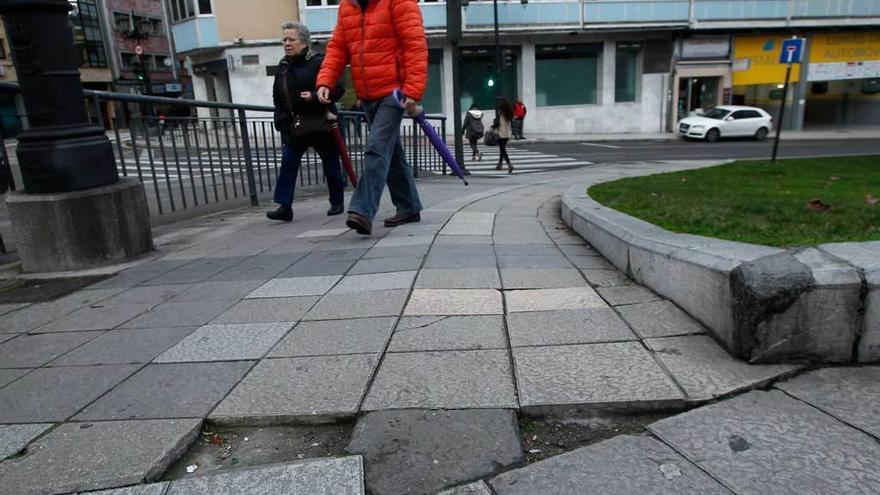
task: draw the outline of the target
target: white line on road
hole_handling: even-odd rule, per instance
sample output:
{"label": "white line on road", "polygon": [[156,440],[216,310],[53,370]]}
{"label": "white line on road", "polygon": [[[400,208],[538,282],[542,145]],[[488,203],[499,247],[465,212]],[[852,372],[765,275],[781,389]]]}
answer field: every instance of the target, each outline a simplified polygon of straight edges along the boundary
{"label": "white line on road", "polygon": [[623,147],[619,146],[609,145],[594,143],[590,143],[582,142],[578,144],[587,146],[591,146],[598,147],[616,149],[620,149]]}

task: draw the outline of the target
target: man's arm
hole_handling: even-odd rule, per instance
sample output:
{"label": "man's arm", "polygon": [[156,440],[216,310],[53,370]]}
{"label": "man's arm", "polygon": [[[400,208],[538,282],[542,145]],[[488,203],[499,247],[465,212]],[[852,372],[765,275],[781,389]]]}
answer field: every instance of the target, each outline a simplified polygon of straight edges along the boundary
{"label": "man's arm", "polygon": [[[349,57],[348,48],[343,35],[342,23],[338,20],[326,49],[325,55],[316,81],[316,85],[318,97],[321,102],[326,104],[331,102],[330,88],[338,84],[338,81],[348,61]],[[338,10],[342,10],[341,4]]]}
{"label": "man's arm", "polygon": [[393,0],[392,9],[392,16],[396,32],[402,46],[402,50],[404,74],[404,85],[403,90],[405,95],[419,102],[423,96],[427,81],[428,52],[422,15],[421,11],[416,0]]}

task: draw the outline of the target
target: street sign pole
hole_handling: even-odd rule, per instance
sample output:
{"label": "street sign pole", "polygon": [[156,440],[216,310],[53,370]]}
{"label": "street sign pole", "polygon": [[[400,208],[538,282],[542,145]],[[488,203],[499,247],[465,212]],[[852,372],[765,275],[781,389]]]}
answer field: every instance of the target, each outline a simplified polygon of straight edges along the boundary
{"label": "street sign pole", "polygon": [[771,162],[775,163],[776,160],[785,111],[786,104],[791,71],[792,69],[792,64],[788,62],[785,78],[782,97],[782,103],[779,115],[779,121],[777,125],[776,134],[772,154]]}
{"label": "street sign pole", "polygon": [[795,37],[782,43],[782,51],[780,55],[780,63],[785,63],[787,64],[783,90],[782,99],[771,158],[771,163],[775,163],[777,156],[779,143],[784,120],[788,91],[793,63],[799,63],[803,53],[804,40]]}

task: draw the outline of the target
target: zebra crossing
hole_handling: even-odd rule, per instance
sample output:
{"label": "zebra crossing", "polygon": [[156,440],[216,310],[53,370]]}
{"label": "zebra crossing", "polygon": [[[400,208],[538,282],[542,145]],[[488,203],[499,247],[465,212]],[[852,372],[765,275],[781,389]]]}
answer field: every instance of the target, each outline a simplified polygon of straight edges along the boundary
{"label": "zebra crossing", "polygon": [[[514,174],[524,174],[545,172],[555,170],[591,165],[592,162],[551,154],[516,148],[508,146],[507,151],[514,169]],[[483,146],[479,149],[482,153],[482,160],[472,160],[469,148],[465,147],[465,166],[473,176],[501,177],[508,176],[507,166],[505,162],[500,170],[495,169],[500,155],[499,148]],[[442,174],[442,171],[437,171],[436,174]]]}

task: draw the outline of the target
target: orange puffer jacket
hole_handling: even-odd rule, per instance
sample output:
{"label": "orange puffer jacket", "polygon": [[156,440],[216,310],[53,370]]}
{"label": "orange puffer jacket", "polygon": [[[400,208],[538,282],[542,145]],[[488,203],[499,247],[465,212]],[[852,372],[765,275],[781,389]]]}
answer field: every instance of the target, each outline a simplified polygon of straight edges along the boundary
{"label": "orange puffer jacket", "polygon": [[363,100],[376,100],[386,97],[396,88],[401,88],[406,95],[416,100],[421,100],[426,86],[428,54],[421,11],[416,0],[370,0],[365,12],[356,0],[341,0],[338,9],[338,21],[327,47],[323,64],[317,78],[317,86],[334,87],[347,63],[351,62],[353,79],[357,96]]}

